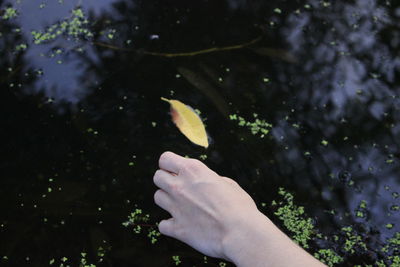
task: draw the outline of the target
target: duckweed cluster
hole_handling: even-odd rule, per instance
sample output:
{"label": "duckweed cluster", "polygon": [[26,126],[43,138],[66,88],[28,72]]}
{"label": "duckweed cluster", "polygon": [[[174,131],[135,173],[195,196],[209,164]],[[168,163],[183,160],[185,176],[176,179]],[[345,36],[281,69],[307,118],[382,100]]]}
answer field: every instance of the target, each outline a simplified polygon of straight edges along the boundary
{"label": "duckweed cluster", "polygon": [[28,47],[27,44],[23,43],[20,44],[15,46],[15,50],[16,52],[25,51],[27,48]]}
{"label": "duckweed cluster", "polygon": [[81,257],[79,267],[95,267],[97,266],[93,264],[89,264],[86,259],[86,253],[82,252],[81,255]]}
{"label": "duckweed cluster", "polygon": [[367,249],[366,245],[364,242],[362,237],[356,233],[352,227],[348,226],[346,227],[342,227],[341,229],[342,233],[344,233],[346,238],[345,241],[343,248],[347,253],[353,254],[355,253],[357,248],[359,248],[362,250],[366,251]]}
{"label": "duckweed cluster", "polygon": [[315,254],[314,252],[314,257],[330,267],[343,262],[343,258],[336,253],[331,249],[319,249]]}
{"label": "duckweed cluster", "polygon": [[149,238],[151,243],[154,244],[158,241],[158,237],[162,234],[156,229],[157,225],[153,225],[147,224],[150,220],[150,215],[148,214],[143,214],[143,213],[142,209],[140,209],[136,208],[134,212],[131,213],[128,217],[128,221],[123,222],[122,225],[126,227],[131,226],[133,226],[133,233],[138,234],[142,233],[143,227],[148,227],[147,236]]}
{"label": "duckweed cluster", "polygon": [[77,40],[79,37],[83,37],[89,39],[94,35],[88,28],[89,21],[87,20],[83,11],[80,7],[72,10],[70,17],[58,23],[52,25],[45,31],[32,31],[31,33],[33,37],[33,42],[36,44],[40,44],[51,41],[64,34],[69,37],[73,38]]}
{"label": "duckweed cluster", "polygon": [[393,236],[393,237],[388,239],[386,243],[381,249],[381,251],[387,254],[389,254],[388,258],[392,263],[393,264],[389,266],[394,266],[399,267],[400,265],[400,232],[396,232]]}
{"label": "duckweed cluster", "polygon": [[180,260],[180,256],[176,255],[174,255],[173,257],[172,255],[172,260],[173,260],[176,266],[181,264],[183,262]]}
{"label": "duckweed cluster", "polygon": [[[304,213],[304,207],[300,206],[296,206],[293,202],[293,195],[287,192],[283,188],[279,188],[279,194],[283,197],[284,201],[277,203],[273,201],[273,206],[280,206],[274,214],[282,221],[287,230],[288,230],[292,233],[292,237],[295,242],[305,248],[309,247],[308,243],[312,238],[315,234],[314,227],[311,218],[305,218]],[[285,205],[282,204],[285,202]]]}
{"label": "duckweed cluster", "polygon": [[9,20],[14,18],[18,16],[17,10],[12,7],[9,7],[4,10],[4,14],[2,15],[2,19],[5,20]]}
{"label": "duckweed cluster", "polygon": [[367,202],[364,200],[362,200],[359,205],[358,209],[355,212],[356,217],[365,218],[366,214]]}
{"label": "duckweed cluster", "polygon": [[[49,266],[67,267],[76,266],[73,263],[69,263],[69,259],[68,258],[64,256],[65,257],[60,258],[58,262],[53,258],[49,260]],[[77,266],[82,267],[96,267],[96,265],[92,263],[89,263],[86,257],[87,255],[87,253],[85,252],[81,252],[80,255],[79,265],[77,265]]]}
{"label": "duckweed cluster", "polygon": [[131,226],[133,226],[133,229],[134,233],[138,234],[141,233],[142,228],[140,224],[141,223],[147,223],[150,219],[150,215],[148,214],[143,214],[142,209],[135,209],[135,211],[131,213],[128,217],[128,221],[122,223],[122,225],[126,227]]}
{"label": "duckweed cluster", "polygon": [[[388,238],[379,251],[375,251],[367,245],[368,234],[365,236],[361,234],[352,226],[342,226],[339,232],[330,236],[325,236],[319,232],[313,223],[311,218],[308,218],[302,206],[295,205],[293,195],[282,188],[280,188],[278,193],[283,197],[283,201],[273,201],[271,205],[277,209],[275,215],[282,221],[284,226],[288,231],[291,238],[298,244],[309,251],[319,260],[329,266],[334,266],[346,262],[349,256],[354,255],[368,255],[376,260],[374,264],[354,265],[354,267],[361,266],[400,267],[400,236],[400,232],[395,233],[392,238]],[[355,216],[364,218],[367,211],[367,202],[363,199],[354,213]],[[319,247],[313,251],[312,247]],[[324,243],[323,247],[318,244]]]}
{"label": "duckweed cluster", "polygon": [[258,114],[254,113],[253,112],[253,116],[255,120],[253,122],[249,121],[246,121],[243,117],[239,116],[236,114],[229,115],[230,120],[237,121],[238,121],[238,125],[242,127],[248,127],[251,131],[253,135],[260,135],[261,138],[265,137],[269,132],[272,127],[273,126],[264,120],[258,118]]}

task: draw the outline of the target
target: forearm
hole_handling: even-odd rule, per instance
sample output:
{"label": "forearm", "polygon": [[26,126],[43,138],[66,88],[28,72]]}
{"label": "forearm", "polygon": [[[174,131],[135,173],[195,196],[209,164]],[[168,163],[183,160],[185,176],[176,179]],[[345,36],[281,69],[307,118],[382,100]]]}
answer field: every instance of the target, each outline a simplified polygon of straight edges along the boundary
{"label": "forearm", "polygon": [[295,266],[320,267],[325,266],[306,252],[292,241],[283,233],[264,215],[260,213],[249,221],[242,222],[237,228],[238,232],[233,231],[224,241],[226,257],[239,267],[266,267]]}

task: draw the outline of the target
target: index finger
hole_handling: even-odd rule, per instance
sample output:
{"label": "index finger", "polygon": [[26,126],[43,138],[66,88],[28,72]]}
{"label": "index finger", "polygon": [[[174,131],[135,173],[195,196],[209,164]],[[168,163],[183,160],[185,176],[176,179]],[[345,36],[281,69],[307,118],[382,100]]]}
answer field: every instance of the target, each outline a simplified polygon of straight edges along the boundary
{"label": "index finger", "polygon": [[182,167],[184,162],[185,158],[176,154],[168,151],[161,154],[159,161],[159,167],[164,170],[173,173],[178,174]]}

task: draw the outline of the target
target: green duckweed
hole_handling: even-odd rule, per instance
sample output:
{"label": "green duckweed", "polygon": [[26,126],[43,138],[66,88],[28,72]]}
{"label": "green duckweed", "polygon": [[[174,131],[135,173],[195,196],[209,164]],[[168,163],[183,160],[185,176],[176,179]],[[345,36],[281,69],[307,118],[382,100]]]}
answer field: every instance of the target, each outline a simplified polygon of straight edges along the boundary
{"label": "green duckweed", "polygon": [[180,257],[181,256],[176,255],[172,256],[172,260],[173,260],[176,266],[182,263],[181,259],[180,261]]}
{"label": "green duckweed", "polygon": [[312,222],[311,218],[306,218],[304,212],[304,207],[295,205],[293,201],[293,195],[287,192],[282,188],[280,188],[278,194],[284,197],[285,202],[283,206],[283,202],[279,202],[278,206],[280,206],[274,214],[281,220],[286,228],[292,233],[292,237],[295,242],[305,248],[309,247],[308,243],[316,233],[314,230],[314,226]]}
{"label": "green duckweed", "polygon": [[2,17],[3,20],[7,20],[15,18],[18,15],[17,10],[11,7],[9,7],[4,10],[4,13]]}
{"label": "green duckweed", "polygon": [[258,114],[254,113],[253,112],[253,116],[255,120],[253,122],[247,121],[242,117],[237,115],[238,114],[233,114],[229,115],[230,120],[238,121],[238,125],[242,127],[246,127],[250,129],[253,135],[260,135],[261,138],[265,137],[269,132],[272,127],[273,126],[264,120],[258,118]]}
{"label": "green duckweed", "polygon": [[80,37],[90,38],[94,35],[88,28],[89,23],[85,16],[85,15],[81,8],[77,8],[72,10],[70,17],[58,23],[56,23],[48,27],[46,31],[35,31],[35,30],[31,32],[33,39],[34,44],[39,44],[51,41],[64,34],[69,37],[76,39]]}
{"label": "green duckweed", "polygon": [[314,252],[314,257],[319,260],[323,263],[328,265],[330,267],[340,263],[343,262],[343,258],[331,249],[319,249],[315,254]]}

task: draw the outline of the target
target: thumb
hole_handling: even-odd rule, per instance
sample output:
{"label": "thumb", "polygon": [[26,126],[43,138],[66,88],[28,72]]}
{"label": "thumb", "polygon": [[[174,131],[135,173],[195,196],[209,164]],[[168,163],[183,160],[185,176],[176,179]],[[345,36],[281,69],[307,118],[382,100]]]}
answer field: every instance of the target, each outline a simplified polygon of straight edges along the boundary
{"label": "thumb", "polygon": [[159,224],[158,227],[161,234],[169,236],[171,237],[175,237],[175,222],[174,218],[170,218],[166,220],[162,220]]}

